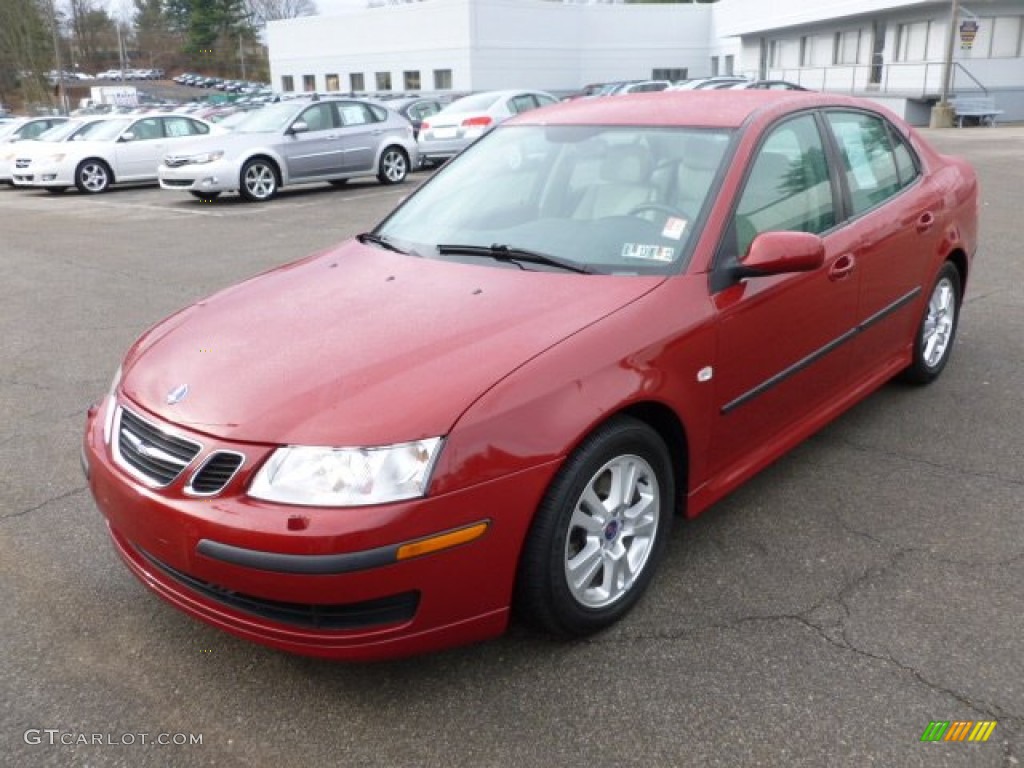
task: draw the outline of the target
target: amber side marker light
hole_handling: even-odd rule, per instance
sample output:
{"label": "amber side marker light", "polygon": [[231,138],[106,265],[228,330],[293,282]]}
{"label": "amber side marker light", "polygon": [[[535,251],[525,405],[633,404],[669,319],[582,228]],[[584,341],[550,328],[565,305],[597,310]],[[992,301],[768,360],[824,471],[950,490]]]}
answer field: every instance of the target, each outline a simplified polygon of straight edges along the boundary
{"label": "amber side marker light", "polygon": [[400,561],[419,557],[470,542],[482,537],[489,527],[489,522],[482,522],[470,526],[405,544],[398,548],[396,559]]}

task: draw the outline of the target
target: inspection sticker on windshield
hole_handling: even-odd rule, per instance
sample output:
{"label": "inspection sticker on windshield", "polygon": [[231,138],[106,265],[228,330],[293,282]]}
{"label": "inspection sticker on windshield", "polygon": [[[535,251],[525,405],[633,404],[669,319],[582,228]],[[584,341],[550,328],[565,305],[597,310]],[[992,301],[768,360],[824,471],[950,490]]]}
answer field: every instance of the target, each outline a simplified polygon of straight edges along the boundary
{"label": "inspection sticker on windshield", "polygon": [[665,262],[673,261],[675,249],[670,247],[665,247],[654,245],[631,243],[624,243],[622,251],[622,258],[637,259]]}
{"label": "inspection sticker on windshield", "polygon": [[683,236],[688,222],[685,219],[676,217],[669,217],[665,223],[662,233],[662,237],[678,240]]}

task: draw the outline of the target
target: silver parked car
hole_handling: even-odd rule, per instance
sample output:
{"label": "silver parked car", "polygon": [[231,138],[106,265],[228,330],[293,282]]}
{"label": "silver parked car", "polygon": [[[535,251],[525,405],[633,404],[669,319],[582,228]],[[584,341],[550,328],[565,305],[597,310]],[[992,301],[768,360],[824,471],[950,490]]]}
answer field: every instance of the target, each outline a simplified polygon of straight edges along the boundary
{"label": "silver parked car", "polygon": [[280,188],[304,183],[327,182],[340,186],[352,177],[375,176],[384,184],[395,184],[405,180],[409,171],[419,160],[412,126],[407,119],[378,105],[355,99],[321,99],[314,97],[274,103],[252,112],[229,133],[190,143],[165,156],[157,173],[162,189],[185,191],[202,200],[213,200],[223,192],[237,190],[245,200],[266,201],[272,199]]}
{"label": "silver parked car", "polygon": [[439,112],[423,121],[418,138],[421,158],[425,164],[442,162],[456,155],[489,130],[512,116],[540,107],[558,103],[555,97],[545,92],[522,90],[505,90],[478,93],[456,100]]}

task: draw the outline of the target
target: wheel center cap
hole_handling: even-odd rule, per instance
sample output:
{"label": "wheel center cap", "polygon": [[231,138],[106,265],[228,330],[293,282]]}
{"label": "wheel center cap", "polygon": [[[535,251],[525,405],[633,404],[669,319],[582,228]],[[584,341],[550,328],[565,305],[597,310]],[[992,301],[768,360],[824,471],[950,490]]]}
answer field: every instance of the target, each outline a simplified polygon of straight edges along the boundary
{"label": "wheel center cap", "polygon": [[613,519],[607,523],[603,531],[603,535],[606,541],[613,541],[621,530],[621,525],[619,521]]}

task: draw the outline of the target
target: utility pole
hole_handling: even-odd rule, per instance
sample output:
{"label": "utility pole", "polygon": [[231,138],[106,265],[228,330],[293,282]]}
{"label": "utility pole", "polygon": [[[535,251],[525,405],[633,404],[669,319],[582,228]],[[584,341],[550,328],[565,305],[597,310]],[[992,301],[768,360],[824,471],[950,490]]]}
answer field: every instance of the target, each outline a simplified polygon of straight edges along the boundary
{"label": "utility pole", "polygon": [[62,64],[56,14],[54,0],[50,0],[49,7],[55,57],[55,62],[57,73],[57,81],[59,108],[61,114],[66,116],[67,112],[66,96],[64,84]]}
{"label": "utility pole", "polygon": [[948,37],[943,68],[943,77],[939,103],[931,110],[930,127],[937,128],[953,127],[954,122],[954,110],[949,101],[953,69],[953,61],[957,31],[957,23],[959,15],[959,0],[951,0],[951,6]]}
{"label": "utility pole", "polygon": [[239,53],[241,68],[241,78],[244,82],[246,79],[246,73],[245,56],[243,42],[243,35],[240,31],[238,36],[239,42]]}

